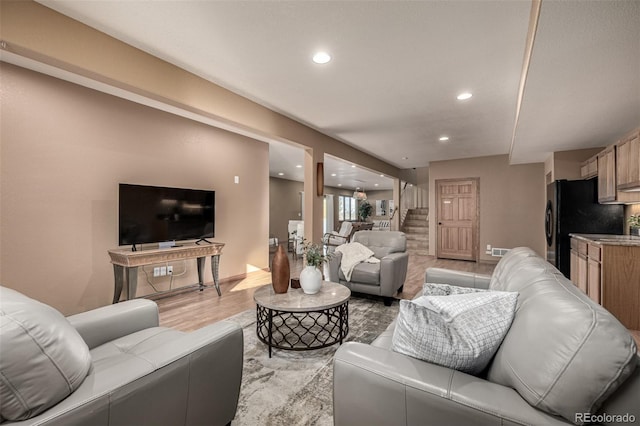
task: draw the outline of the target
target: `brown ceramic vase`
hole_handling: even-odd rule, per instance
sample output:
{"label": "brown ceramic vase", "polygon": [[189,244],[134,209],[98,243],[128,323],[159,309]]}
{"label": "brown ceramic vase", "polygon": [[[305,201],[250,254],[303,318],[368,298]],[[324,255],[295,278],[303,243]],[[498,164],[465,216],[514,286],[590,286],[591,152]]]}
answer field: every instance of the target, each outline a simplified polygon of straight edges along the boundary
{"label": "brown ceramic vase", "polygon": [[288,257],[284,249],[283,245],[279,245],[273,258],[271,267],[272,285],[275,293],[285,293],[288,291],[290,275],[290,266]]}

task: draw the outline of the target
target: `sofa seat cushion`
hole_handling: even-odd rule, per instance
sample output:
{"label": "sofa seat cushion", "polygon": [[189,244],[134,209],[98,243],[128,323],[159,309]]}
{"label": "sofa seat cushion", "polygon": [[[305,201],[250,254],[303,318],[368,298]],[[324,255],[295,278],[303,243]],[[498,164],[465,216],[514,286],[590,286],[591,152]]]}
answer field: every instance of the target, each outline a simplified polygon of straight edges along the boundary
{"label": "sofa seat cushion", "polygon": [[2,353],[0,360],[0,402],[1,400],[0,417],[9,420],[23,420],[31,418],[53,406],[71,394],[83,383],[91,365],[91,357],[86,343],[63,315],[53,308],[7,288],[0,287],[0,346]]}
{"label": "sofa seat cushion", "polygon": [[572,422],[579,424],[576,413],[596,413],[599,407],[631,374],[636,367],[636,344],[627,329],[610,313],[590,299],[552,266],[528,248],[513,249],[501,260],[494,273],[490,288],[519,292],[517,311],[513,322],[488,371],[488,380],[511,387],[533,406],[552,414],[559,415]]}
{"label": "sofa seat cushion", "polygon": [[[497,292],[474,289],[463,289],[453,295],[423,296],[411,301],[401,300],[399,313],[392,341],[393,350],[419,359],[472,374],[480,374],[490,361],[508,330],[514,315],[517,293],[507,292]],[[446,294],[452,294],[451,290],[445,288],[451,286],[443,286]],[[443,293],[438,289],[437,294]]]}
{"label": "sofa seat cushion", "polygon": [[[351,276],[351,282],[355,282],[361,284],[365,284],[379,286],[380,284],[380,263],[368,263],[364,262],[360,263],[353,268]],[[339,278],[344,281],[347,281],[342,271],[339,271]]]}

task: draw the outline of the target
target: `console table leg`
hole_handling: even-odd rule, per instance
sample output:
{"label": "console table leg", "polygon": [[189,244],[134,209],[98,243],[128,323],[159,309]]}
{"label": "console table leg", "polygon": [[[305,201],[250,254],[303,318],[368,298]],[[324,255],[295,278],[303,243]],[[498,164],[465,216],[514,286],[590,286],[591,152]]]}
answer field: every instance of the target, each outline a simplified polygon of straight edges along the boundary
{"label": "console table leg", "polygon": [[118,303],[120,299],[123,287],[124,275],[124,270],[123,266],[119,265],[113,264],[114,272],[114,289],[113,304]]}
{"label": "console table leg", "polygon": [[219,296],[221,296],[221,292],[218,279],[219,267],[219,261],[220,255],[215,255],[211,256],[211,265],[212,275],[215,287]]}
{"label": "console table leg", "polygon": [[204,290],[204,270],[206,259],[206,257],[198,257],[197,260],[197,264],[198,280],[200,292]]}
{"label": "console table leg", "polygon": [[126,277],[128,294],[127,295],[127,300],[135,299],[136,295],[137,289],[138,267],[126,267]]}

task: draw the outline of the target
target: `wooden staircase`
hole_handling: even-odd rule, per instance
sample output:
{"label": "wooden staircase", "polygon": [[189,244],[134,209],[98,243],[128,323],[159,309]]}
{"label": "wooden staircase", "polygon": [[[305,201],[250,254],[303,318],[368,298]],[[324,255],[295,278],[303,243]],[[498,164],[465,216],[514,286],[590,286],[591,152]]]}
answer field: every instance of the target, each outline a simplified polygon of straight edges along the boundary
{"label": "wooden staircase", "polygon": [[401,230],[406,234],[407,242],[407,251],[411,254],[424,255],[428,255],[429,245],[429,229],[428,208],[416,208],[412,209],[409,209]]}

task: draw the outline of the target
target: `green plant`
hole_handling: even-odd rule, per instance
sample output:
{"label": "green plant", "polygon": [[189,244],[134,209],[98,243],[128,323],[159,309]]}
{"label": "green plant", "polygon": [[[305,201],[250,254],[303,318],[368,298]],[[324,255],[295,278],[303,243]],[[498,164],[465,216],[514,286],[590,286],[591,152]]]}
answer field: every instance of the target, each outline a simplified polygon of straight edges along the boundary
{"label": "green plant", "polygon": [[362,221],[366,221],[366,219],[370,216],[371,216],[373,210],[373,206],[367,201],[364,201],[364,202],[360,204],[358,211],[359,211],[359,215]]}
{"label": "green plant", "polygon": [[640,228],[640,214],[635,214],[637,215],[631,215],[628,219],[629,226],[632,228]]}
{"label": "green plant", "polygon": [[330,253],[324,253],[323,245],[314,244],[310,242],[303,238],[302,240],[305,262],[308,266],[312,266],[318,268],[324,263],[330,260],[332,256]]}

